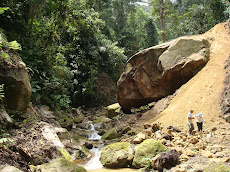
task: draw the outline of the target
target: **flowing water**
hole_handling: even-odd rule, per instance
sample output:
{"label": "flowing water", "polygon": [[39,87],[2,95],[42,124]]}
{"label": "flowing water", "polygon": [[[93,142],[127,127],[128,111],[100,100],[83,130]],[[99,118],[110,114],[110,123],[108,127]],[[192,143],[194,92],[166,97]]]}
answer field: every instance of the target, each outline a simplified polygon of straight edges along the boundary
{"label": "flowing water", "polygon": [[90,126],[89,135],[88,139],[93,142],[94,147],[90,150],[90,151],[93,156],[90,161],[86,162],[88,163],[84,165],[84,168],[89,171],[90,170],[100,169],[103,168],[103,167],[99,159],[100,158],[100,154],[102,149],[104,145],[100,142],[101,138],[101,137],[95,129],[93,124],[91,123],[89,123]]}
{"label": "flowing water", "polygon": [[136,172],[139,170],[135,169],[126,168],[118,169],[108,169],[103,167],[99,159],[100,157],[101,151],[104,145],[105,144],[101,143],[101,137],[95,129],[91,121],[89,124],[90,131],[89,129],[89,135],[88,139],[93,142],[94,147],[89,151],[91,152],[93,156],[90,161],[86,162],[88,163],[83,166],[86,170],[87,170],[91,172]]}

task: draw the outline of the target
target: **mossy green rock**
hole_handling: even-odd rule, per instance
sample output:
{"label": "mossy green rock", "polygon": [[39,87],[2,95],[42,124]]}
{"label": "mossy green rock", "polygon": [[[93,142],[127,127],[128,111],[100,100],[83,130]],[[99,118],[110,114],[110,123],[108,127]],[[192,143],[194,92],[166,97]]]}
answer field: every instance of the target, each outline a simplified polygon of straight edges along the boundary
{"label": "mossy green rock", "polygon": [[124,134],[128,132],[129,131],[131,131],[131,127],[129,126],[127,126],[122,129],[122,133],[124,133]]}
{"label": "mossy green rock", "polygon": [[132,165],[135,168],[140,168],[144,167],[149,166],[153,157],[154,157],[161,152],[166,151],[167,149],[164,145],[157,141],[153,139],[150,139],[146,140],[136,147],[135,152],[135,153]]}
{"label": "mossy green rock", "polygon": [[74,124],[75,123],[79,123],[83,122],[84,118],[84,116],[80,115],[76,117],[73,119]]}
{"label": "mossy green rock", "polygon": [[87,172],[87,170],[82,167],[78,166],[75,164],[66,160],[65,158],[59,158],[61,159],[57,159],[51,162],[43,164],[38,167],[37,171],[44,172],[49,172],[53,171],[58,172],[65,172],[63,171],[70,172]]}
{"label": "mossy green rock", "polygon": [[65,118],[63,122],[62,121],[60,125],[62,126],[60,127],[68,128],[72,128],[73,122],[74,122],[72,118],[67,118],[69,117]]}
{"label": "mossy green rock", "polygon": [[134,146],[127,142],[117,142],[119,143],[114,143],[102,149],[100,160],[103,166],[110,168],[122,168],[130,166],[132,163],[132,162],[134,155]]}
{"label": "mossy green rock", "polygon": [[230,172],[230,167],[226,165],[223,163],[213,163],[209,165],[210,166],[203,171],[205,172]]}
{"label": "mossy green rock", "polygon": [[120,112],[121,107],[120,107],[119,103],[114,103],[116,104],[113,104],[109,106],[107,106],[107,114],[108,118],[113,118],[113,117],[118,115]]}
{"label": "mossy green rock", "polygon": [[89,153],[88,149],[83,146],[79,146],[75,151],[75,155],[74,160],[82,160],[86,159],[90,157],[90,153]]}
{"label": "mossy green rock", "polygon": [[102,139],[109,140],[117,138],[117,132],[115,128],[113,128],[109,130],[102,136]]}
{"label": "mossy green rock", "polygon": [[87,170],[83,167],[79,166],[72,171],[73,172],[87,172]]}

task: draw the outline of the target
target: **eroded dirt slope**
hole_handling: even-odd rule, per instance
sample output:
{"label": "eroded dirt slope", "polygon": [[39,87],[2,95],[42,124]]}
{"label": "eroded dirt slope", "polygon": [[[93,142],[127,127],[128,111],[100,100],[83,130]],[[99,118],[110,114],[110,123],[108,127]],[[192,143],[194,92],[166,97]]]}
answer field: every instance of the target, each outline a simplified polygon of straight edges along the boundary
{"label": "eroded dirt slope", "polygon": [[[148,122],[153,123],[157,121],[165,125],[171,125],[176,126],[187,129],[187,114],[191,108],[196,112],[194,114],[201,112],[204,114],[204,117],[207,122],[205,125],[206,130],[215,127],[221,127],[222,125],[229,126],[229,123],[227,123],[221,118],[220,105],[220,100],[221,94],[223,90],[224,85],[224,81],[226,72],[224,68],[225,66],[225,62],[230,54],[230,35],[228,34],[228,30],[224,27],[226,23],[222,23],[217,25],[209,31],[203,34],[211,43],[210,52],[210,60],[206,65],[201,71],[178,90],[178,94],[173,98],[168,108],[163,111],[160,115],[149,120]],[[151,110],[145,115],[151,116]]]}

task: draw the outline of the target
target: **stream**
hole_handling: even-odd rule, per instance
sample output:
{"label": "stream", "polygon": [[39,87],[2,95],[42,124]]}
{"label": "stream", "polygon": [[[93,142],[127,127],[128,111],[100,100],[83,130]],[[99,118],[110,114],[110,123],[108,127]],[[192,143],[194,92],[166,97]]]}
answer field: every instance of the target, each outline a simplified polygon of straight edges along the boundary
{"label": "stream", "polygon": [[92,122],[90,122],[89,125],[89,135],[88,140],[92,142],[94,146],[90,151],[93,156],[92,157],[86,164],[82,166],[88,171],[93,172],[136,172],[139,170],[135,169],[126,168],[118,169],[112,169],[104,168],[99,159],[100,157],[101,151],[104,146],[104,145],[101,141],[101,136],[99,135],[97,130],[95,130],[95,128]]}
{"label": "stream", "polygon": [[100,142],[101,140],[101,136],[99,135],[97,129],[96,131],[92,122],[89,123],[90,127],[89,125],[90,130],[89,131],[89,135],[88,139],[93,143],[94,147],[91,149],[90,150],[91,154],[93,155],[91,159],[87,162],[88,163],[84,165],[84,168],[89,171],[92,170],[99,169],[103,168],[103,167],[99,159],[100,158],[100,154],[102,149],[104,145],[104,144]]}

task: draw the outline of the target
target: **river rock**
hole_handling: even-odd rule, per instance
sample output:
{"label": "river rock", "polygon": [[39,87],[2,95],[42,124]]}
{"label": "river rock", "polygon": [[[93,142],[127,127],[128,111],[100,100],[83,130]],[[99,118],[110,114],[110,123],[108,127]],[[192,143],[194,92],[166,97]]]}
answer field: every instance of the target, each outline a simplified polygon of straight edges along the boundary
{"label": "river rock", "polygon": [[120,112],[121,107],[120,107],[119,103],[114,103],[116,104],[113,104],[109,106],[107,106],[107,114],[108,118],[113,118],[113,117],[118,115]]}
{"label": "river rock", "polygon": [[205,65],[209,59],[209,44],[207,40],[200,36],[191,36],[189,37],[182,37],[172,41],[159,45],[146,49],[136,54],[129,59],[126,64],[124,71],[120,77],[117,84],[117,100],[120,105],[122,109],[128,112],[132,107],[139,107],[148,103],[155,101],[172,94],[181,86],[194,76],[197,72],[201,70]]}
{"label": "river rock", "polygon": [[110,168],[122,168],[127,167],[130,165],[131,165],[134,155],[134,146],[127,142],[120,142],[118,143],[114,143],[103,148],[100,157],[100,162],[101,162],[103,166]]}
{"label": "river rock", "polygon": [[162,152],[155,157],[154,157],[152,161],[152,165],[153,169],[160,171],[163,171],[164,168],[168,169],[175,166],[179,163],[179,153],[175,150],[168,150],[170,151]]}
{"label": "river rock", "polygon": [[46,118],[51,119],[55,119],[56,118],[53,113],[53,111],[51,111],[49,106],[45,105],[41,105],[39,108],[39,111],[42,113],[40,114]]}
{"label": "river rock", "polygon": [[209,158],[213,158],[214,157],[214,153],[213,155],[210,151],[205,150],[201,150],[200,153],[202,155],[205,157]]}
{"label": "river rock", "polygon": [[168,133],[164,133],[162,136],[163,139],[164,137],[164,139],[172,141],[173,139],[173,135]]}
{"label": "river rock", "polygon": [[63,158],[58,159],[51,161],[53,162],[46,163],[39,166],[36,171],[43,172],[66,172],[64,171],[69,172],[87,172],[87,170],[86,169],[71,162],[70,162]]}
{"label": "river rock", "polygon": [[160,130],[160,123],[158,121],[156,124],[155,122],[152,126],[152,131],[153,133],[159,130]]}
{"label": "river rock", "polygon": [[117,135],[117,130],[114,128],[113,128],[109,130],[102,136],[102,139],[109,140],[117,138],[118,134]]}
{"label": "river rock", "polygon": [[139,144],[140,143],[147,138],[145,133],[141,132],[139,133],[135,136],[135,137],[133,141],[134,144]]}
{"label": "river rock", "polygon": [[153,126],[149,123],[145,123],[144,125],[144,129],[146,129],[151,127]]}
{"label": "river rock", "polygon": [[223,148],[222,147],[221,145],[213,145],[210,149],[211,152],[215,154],[217,152],[221,152]]}
{"label": "river rock", "polygon": [[167,149],[164,145],[157,141],[153,139],[148,139],[144,141],[139,145],[135,148],[135,152],[133,161],[132,166],[135,168],[140,168],[144,167],[149,166],[151,162],[150,160],[154,157],[161,152],[166,151]]}
{"label": "river rock", "polygon": [[0,73],[0,84],[4,84],[4,94],[6,102],[6,110],[15,115],[20,115],[26,112],[28,106],[30,102],[30,98],[31,94],[32,93],[30,84],[29,77],[26,66],[24,62],[22,62],[21,58],[15,55],[11,61],[11,57],[5,59],[1,58]]}
{"label": "river rock", "polygon": [[1,110],[0,108],[0,122],[1,126],[9,127],[10,126],[14,123],[13,122],[9,115],[7,113],[3,107]]}
{"label": "river rock", "polygon": [[15,167],[8,165],[0,165],[0,172],[24,172]]}
{"label": "river rock", "polygon": [[129,131],[132,130],[130,126],[129,125],[125,126],[124,128],[122,128],[121,132],[123,133],[121,134],[125,134]]}

